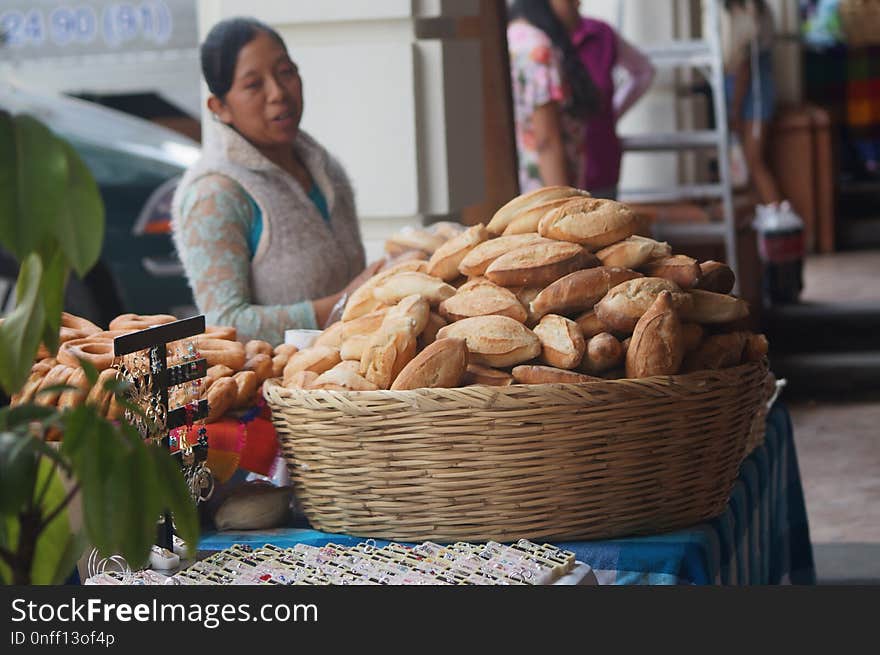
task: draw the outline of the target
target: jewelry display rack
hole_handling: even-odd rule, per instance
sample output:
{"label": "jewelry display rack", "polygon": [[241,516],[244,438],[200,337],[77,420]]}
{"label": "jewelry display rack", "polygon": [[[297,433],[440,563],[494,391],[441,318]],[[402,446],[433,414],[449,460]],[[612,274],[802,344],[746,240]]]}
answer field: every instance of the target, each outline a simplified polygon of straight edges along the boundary
{"label": "jewelry display rack", "polygon": [[[143,386],[156,420],[142,431],[142,436],[164,446],[179,463],[182,469],[187,469],[191,472],[207,470],[204,464],[207,458],[208,443],[205,432],[200,433],[197,442],[184,448],[173,442],[172,434],[178,427],[189,426],[208,415],[208,402],[204,399],[169,410],[169,389],[205,377],[207,368],[206,360],[200,357],[168,367],[168,344],[205,333],[205,315],[193,317],[119,336],[114,338],[114,358],[120,358],[140,351],[148,351],[149,363],[149,373],[139,379],[129,378],[132,385]],[[157,529],[157,544],[169,551],[173,551],[174,528],[170,515],[166,512]],[[197,503],[200,497],[194,493],[194,499]]]}

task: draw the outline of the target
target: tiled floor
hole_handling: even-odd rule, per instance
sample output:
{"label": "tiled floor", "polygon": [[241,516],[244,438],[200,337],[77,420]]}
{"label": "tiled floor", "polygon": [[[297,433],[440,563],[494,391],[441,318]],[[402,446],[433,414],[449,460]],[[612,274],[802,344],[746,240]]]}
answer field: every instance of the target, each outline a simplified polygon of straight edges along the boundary
{"label": "tiled floor", "polygon": [[[880,584],[880,401],[846,401],[817,398],[788,404],[791,411],[819,581],[823,582]],[[863,251],[812,257],[806,262],[803,300],[818,302],[880,302],[880,251]]]}
{"label": "tiled floor", "polygon": [[801,299],[806,302],[863,302],[880,303],[880,284],[877,279],[880,275],[880,251],[875,250],[833,253],[825,255],[813,255],[807,258],[804,268],[804,287]]}

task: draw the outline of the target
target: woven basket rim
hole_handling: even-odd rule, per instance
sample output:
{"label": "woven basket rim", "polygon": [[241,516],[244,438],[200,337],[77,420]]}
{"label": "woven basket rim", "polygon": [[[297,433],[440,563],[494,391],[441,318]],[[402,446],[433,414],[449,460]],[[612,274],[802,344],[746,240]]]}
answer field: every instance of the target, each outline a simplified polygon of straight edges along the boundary
{"label": "woven basket rim", "polygon": [[301,397],[318,399],[335,398],[370,401],[385,399],[397,399],[402,400],[419,398],[436,391],[441,391],[446,394],[458,392],[466,394],[466,390],[477,388],[484,389],[489,388],[501,395],[519,395],[529,390],[539,392],[543,389],[580,391],[594,389],[600,386],[654,387],[658,384],[670,384],[693,385],[700,381],[722,377],[739,377],[751,368],[767,367],[767,357],[757,362],[750,362],[733,367],[722,369],[711,369],[673,375],[668,375],[572,383],[515,384],[507,386],[479,385],[441,389],[423,388],[408,390],[345,391],[326,389],[297,389],[283,386],[280,376],[268,379],[263,383],[263,394],[265,398],[270,390],[287,397]]}

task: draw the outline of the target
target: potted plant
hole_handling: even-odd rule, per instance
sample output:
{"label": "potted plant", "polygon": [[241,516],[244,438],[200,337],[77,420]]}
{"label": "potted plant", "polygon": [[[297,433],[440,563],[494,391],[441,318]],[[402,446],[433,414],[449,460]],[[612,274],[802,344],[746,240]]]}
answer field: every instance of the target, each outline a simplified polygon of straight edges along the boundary
{"label": "potted plant", "polygon": [[[156,522],[163,511],[171,511],[180,536],[189,544],[197,544],[198,526],[196,511],[180,469],[164,449],[145,442],[135,428],[126,421],[110,422],[88,403],[66,411],[29,403],[0,408],[0,580],[17,584],[58,584],[68,579],[88,542],[104,554],[119,554],[135,566],[145,561],[156,538]],[[97,261],[104,235],[104,208],[94,178],[70,145],[50,132],[39,120],[27,115],[12,116],[0,110],[0,245],[20,262],[14,310],[0,323],[0,390],[10,398],[23,387],[41,342],[53,353],[58,347],[64,290],[71,270],[82,277]],[[68,509],[76,496],[81,500],[83,519],[81,527],[71,525]],[[127,409],[136,413],[141,410],[124,399],[124,384],[112,383],[108,386]],[[97,382],[97,371],[86,362],[81,363],[91,386]],[[46,440],[52,434],[63,436],[59,444]]]}

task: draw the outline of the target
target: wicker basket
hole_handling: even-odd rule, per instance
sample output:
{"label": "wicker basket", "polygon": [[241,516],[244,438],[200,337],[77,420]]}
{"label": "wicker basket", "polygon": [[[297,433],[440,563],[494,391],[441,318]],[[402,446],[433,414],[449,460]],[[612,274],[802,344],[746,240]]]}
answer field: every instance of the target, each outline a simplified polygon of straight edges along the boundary
{"label": "wicker basket", "polygon": [[286,389],[273,379],[263,387],[299,501],[316,529],[360,536],[411,541],[436,540],[590,539],[659,532],[691,525],[722,512],[741,463],[763,422],[754,420],[766,399],[767,363],[753,363],[730,369],[675,376],[581,384],[555,384],[365,392],[303,391]]}
{"label": "wicker basket", "polygon": [[880,44],[880,0],[841,0],[839,7],[841,21],[847,44],[851,46],[866,46]]}

